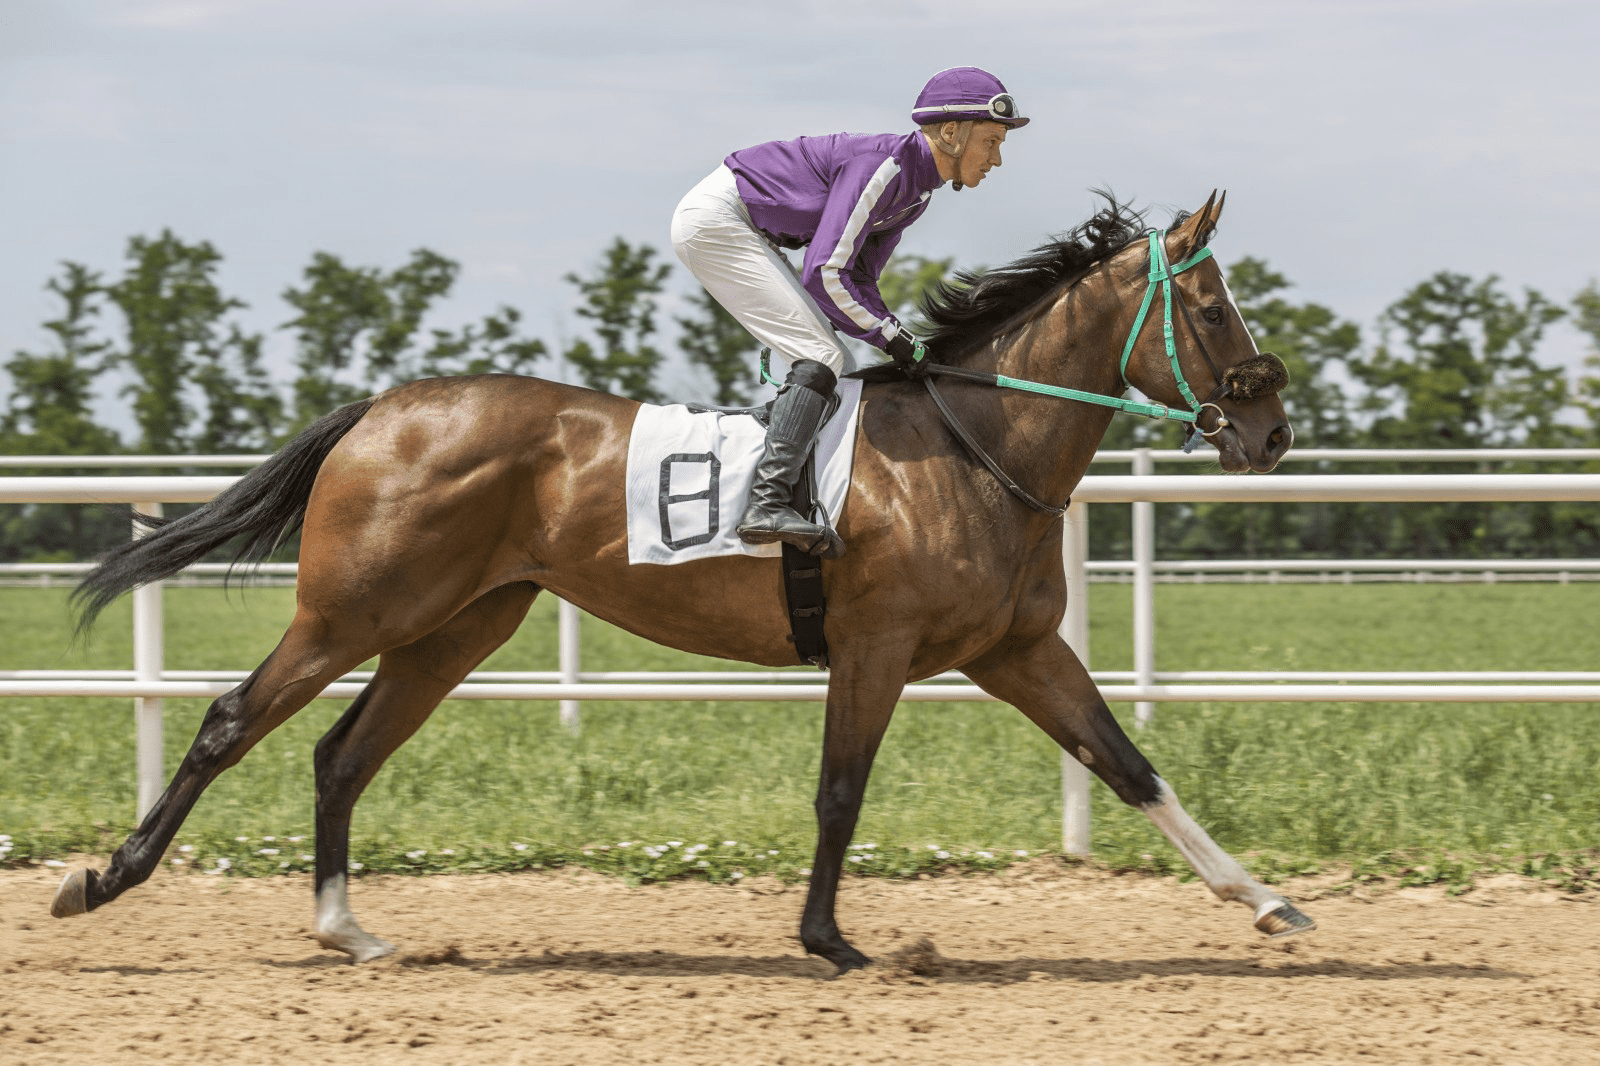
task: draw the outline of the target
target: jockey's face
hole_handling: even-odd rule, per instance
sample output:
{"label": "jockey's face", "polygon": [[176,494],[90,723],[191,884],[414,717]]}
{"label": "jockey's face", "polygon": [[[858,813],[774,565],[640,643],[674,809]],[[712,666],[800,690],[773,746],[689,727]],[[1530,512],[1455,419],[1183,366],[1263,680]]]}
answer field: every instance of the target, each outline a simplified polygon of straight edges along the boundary
{"label": "jockey's face", "polygon": [[1008,131],[1007,127],[997,122],[979,121],[973,123],[973,127],[962,152],[956,160],[957,178],[962,185],[970,187],[978,185],[990,169],[1001,165],[1001,147]]}

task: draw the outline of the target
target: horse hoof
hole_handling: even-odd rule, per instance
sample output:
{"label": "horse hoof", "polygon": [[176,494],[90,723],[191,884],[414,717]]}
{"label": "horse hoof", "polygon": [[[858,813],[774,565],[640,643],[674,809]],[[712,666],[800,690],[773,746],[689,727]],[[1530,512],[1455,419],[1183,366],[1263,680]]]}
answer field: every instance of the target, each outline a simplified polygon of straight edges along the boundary
{"label": "horse hoof", "polygon": [[68,873],[59,885],[51,906],[51,915],[59,919],[86,913],[89,909],[88,900],[89,887],[93,872],[87,869],[80,869]]}
{"label": "horse hoof", "polygon": [[840,977],[854,970],[863,969],[871,963],[872,959],[851,948],[850,956],[846,958],[829,960],[834,962],[837,968],[834,977]]}
{"label": "horse hoof", "polygon": [[809,953],[817,955],[836,966],[835,977],[842,976],[854,970],[865,968],[873,960],[845,942],[840,942],[825,949],[808,949]]}
{"label": "horse hoof", "polygon": [[1282,900],[1266,904],[1257,914],[1254,924],[1255,928],[1274,938],[1315,930],[1316,922],[1288,902]]}
{"label": "horse hoof", "polygon": [[354,932],[346,931],[319,933],[316,940],[325,948],[349,954],[352,963],[359,964],[392,954],[396,949],[393,944],[358,929]]}
{"label": "horse hoof", "polygon": [[359,947],[351,952],[352,962],[356,964],[368,962],[394,953],[396,949],[394,945],[375,937],[369,937],[370,942]]}

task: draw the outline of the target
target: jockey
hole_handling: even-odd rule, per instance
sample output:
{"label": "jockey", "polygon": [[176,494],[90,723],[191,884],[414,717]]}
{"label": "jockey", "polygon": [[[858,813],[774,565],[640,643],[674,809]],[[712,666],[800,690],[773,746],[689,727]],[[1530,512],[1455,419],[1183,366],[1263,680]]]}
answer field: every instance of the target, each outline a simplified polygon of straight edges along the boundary
{"label": "jockey", "polygon": [[[957,189],[978,185],[990,169],[1001,164],[1000,146],[1009,130],[1028,124],[1000,80],[975,66],[944,69],[927,81],[910,115],[920,129],[908,134],[839,134],[765,143],[734,152],[680,201],[672,221],[674,251],[707,291],[788,369],[772,408],[765,449],[738,535],[748,543],[786,542],[825,559],[841,556],[845,546],[835,532],[795,512],[791,500],[838,379],[854,363],[835,330],[878,347],[914,373],[927,351],[887,310],[878,290],[878,278],[905,229],[925,212],[932,192],[948,181]],[[778,249],[806,249],[798,276]]]}

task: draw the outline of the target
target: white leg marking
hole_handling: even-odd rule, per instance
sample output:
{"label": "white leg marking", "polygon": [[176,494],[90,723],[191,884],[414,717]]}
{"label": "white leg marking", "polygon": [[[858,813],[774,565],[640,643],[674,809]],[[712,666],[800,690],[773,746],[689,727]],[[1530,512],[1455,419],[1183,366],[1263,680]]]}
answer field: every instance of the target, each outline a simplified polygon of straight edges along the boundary
{"label": "white leg marking", "polygon": [[322,946],[349,954],[354,962],[360,963],[392,953],[395,946],[363,931],[348,906],[346,875],[340,874],[329,878],[318,892],[316,899],[317,939]]}
{"label": "white leg marking", "polygon": [[1161,794],[1156,802],[1143,808],[1144,812],[1169,840],[1216,896],[1224,900],[1244,902],[1256,910],[1258,918],[1283,903],[1283,899],[1252,878],[1237,861],[1219,847],[1182,807],[1167,782],[1158,778]]}

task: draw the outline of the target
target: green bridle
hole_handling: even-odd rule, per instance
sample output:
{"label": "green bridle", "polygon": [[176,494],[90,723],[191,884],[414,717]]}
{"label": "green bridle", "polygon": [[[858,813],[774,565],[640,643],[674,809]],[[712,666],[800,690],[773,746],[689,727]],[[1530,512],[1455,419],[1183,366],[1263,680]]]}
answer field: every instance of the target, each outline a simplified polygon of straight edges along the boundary
{"label": "green bridle", "polygon": [[1211,257],[1210,247],[1204,247],[1178,264],[1170,264],[1165,248],[1165,231],[1151,230],[1148,236],[1150,252],[1150,268],[1146,292],[1122,353],[1119,365],[1119,377],[1125,389],[1129,387],[1126,371],[1134,346],[1144,326],[1158,283],[1163,293],[1163,337],[1166,353],[1179,392],[1190,407],[1189,411],[1175,412],[1159,404],[1165,413],[1158,416],[1195,424],[1204,406],[1210,406],[1218,411],[1220,425],[1205,436],[1211,435],[1229,424],[1214,403],[1198,403],[1179,365],[1173,322],[1173,288],[1175,276]]}
{"label": "green bridle", "polygon": [[[923,364],[920,372],[925,385],[953,433],[1015,495],[1034,510],[1059,516],[1066,509],[1040,502],[1009,477],[965,429],[933,384],[933,376],[953,377],[1011,389],[1109,407],[1117,411],[1186,423],[1187,432],[1182,450],[1191,452],[1202,437],[1209,438],[1231,425],[1215,400],[1234,394],[1234,369],[1220,371],[1206,349],[1181,298],[1176,302],[1218,384],[1205,402],[1197,401],[1179,363],[1173,323],[1174,277],[1211,257],[1210,248],[1203,248],[1177,264],[1170,263],[1165,247],[1166,230],[1150,230],[1148,235],[1150,263],[1147,289],[1121,355],[1118,375],[1124,390],[1130,387],[1126,373],[1131,354],[1148,318],[1158,286],[1163,295],[1163,342],[1176,385],[1189,410],[1179,410],[1158,402],[1146,402],[936,363]],[[1285,383],[1288,375],[1277,356],[1260,353],[1240,366],[1259,363],[1267,365],[1269,377],[1281,372]],[[1201,414],[1208,407],[1217,413],[1217,425],[1207,432],[1198,425]],[[1253,395],[1267,395],[1269,390],[1258,390]],[[1268,388],[1275,393],[1282,384]],[[1247,392],[1239,398],[1253,398]]]}
{"label": "green bridle", "polygon": [[1126,373],[1131,354],[1148,318],[1158,286],[1163,295],[1163,337],[1166,353],[1180,394],[1189,406],[1189,410],[1179,410],[1158,402],[1146,402],[1087,391],[939,364],[928,364],[925,373],[983,381],[1000,387],[1089,403],[1147,417],[1177,421],[1194,425],[1206,406],[1218,412],[1219,426],[1201,435],[1209,437],[1229,425],[1217,404],[1197,402],[1179,364],[1173,322],[1173,278],[1211,257],[1211,249],[1203,248],[1178,264],[1171,264],[1163,244],[1167,231],[1151,230],[1148,234],[1150,253],[1149,284],[1121,355],[1119,377],[1124,389],[1130,388]]}

